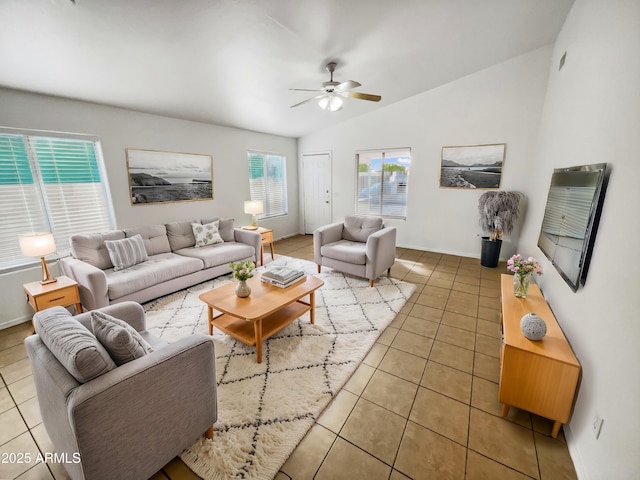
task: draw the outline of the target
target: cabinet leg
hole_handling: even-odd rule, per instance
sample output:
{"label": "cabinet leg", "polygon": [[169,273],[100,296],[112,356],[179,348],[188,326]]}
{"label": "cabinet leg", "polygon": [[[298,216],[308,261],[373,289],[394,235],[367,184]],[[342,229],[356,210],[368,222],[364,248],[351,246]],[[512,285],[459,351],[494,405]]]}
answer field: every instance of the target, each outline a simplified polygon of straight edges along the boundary
{"label": "cabinet leg", "polygon": [[563,424],[559,421],[554,421],[554,422],[551,435],[552,435],[553,438],[557,438],[557,436],[562,425]]}
{"label": "cabinet leg", "polygon": [[213,333],[213,311],[212,307],[209,306],[208,309],[208,323],[209,335],[212,335]]}
{"label": "cabinet leg", "polygon": [[506,417],[508,414],[510,407],[509,405],[505,404],[503,404],[501,414],[502,417]]}

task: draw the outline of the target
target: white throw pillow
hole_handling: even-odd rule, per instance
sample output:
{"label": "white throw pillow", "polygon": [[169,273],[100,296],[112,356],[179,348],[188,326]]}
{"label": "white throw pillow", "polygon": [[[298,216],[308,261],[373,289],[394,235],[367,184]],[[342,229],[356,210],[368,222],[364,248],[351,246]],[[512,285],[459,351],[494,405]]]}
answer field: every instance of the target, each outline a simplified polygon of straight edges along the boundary
{"label": "white throw pillow", "polygon": [[149,260],[142,236],[138,234],[131,237],[120,240],[115,240],[111,241],[105,240],[104,243],[108,251],[110,259],[114,266],[114,270],[121,270],[145,261]]}
{"label": "white throw pillow", "polygon": [[203,246],[210,245],[224,242],[219,233],[218,227],[219,225],[219,221],[215,221],[207,224],[191,223],[196,243],[195,244],[195,248]]}

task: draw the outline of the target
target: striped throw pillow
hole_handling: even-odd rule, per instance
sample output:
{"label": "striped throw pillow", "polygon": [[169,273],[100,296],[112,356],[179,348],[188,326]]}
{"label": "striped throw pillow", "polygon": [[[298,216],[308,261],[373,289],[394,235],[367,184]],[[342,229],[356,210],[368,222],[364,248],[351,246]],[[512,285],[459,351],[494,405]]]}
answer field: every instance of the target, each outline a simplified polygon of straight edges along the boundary
{"label": "striped throw pillow", "polygon": [[149,260],[142,236],[138,234],[121,240],[107,241],[104,242],[109,254],[110,259],[114,266],[114,270],[118,271],[148,260]]}

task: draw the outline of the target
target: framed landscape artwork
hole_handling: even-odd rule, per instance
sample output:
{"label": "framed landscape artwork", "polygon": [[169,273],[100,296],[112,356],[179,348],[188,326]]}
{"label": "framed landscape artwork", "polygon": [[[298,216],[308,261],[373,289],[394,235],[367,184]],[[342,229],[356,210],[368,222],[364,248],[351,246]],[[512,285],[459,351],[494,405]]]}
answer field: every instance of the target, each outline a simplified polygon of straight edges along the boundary
{"label": "framed landscape artwork", "polygon": [[211,155],[168,152],[127,148],[126,153],[127,167],[131,204],[138,205],[186,201],[213,200],[213,164]]}
{"label": "framed landscape artwork", "polygon": [[465,146],[442,146],[442,153],[440,183],[440,187],[463,188],[498,189],[500,185],[505,155],[506,144],[496,144]]}

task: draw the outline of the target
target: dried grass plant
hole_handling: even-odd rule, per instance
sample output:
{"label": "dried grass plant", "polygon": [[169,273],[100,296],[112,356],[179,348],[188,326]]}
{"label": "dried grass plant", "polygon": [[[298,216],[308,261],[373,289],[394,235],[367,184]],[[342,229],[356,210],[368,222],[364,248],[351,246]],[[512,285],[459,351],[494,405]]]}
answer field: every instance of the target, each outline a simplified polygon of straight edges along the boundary
{"label": "dried grass plant", "polygon": [[523,196],[520,192],[494,191],[488,191],[481,195],[478,202],[478,208],[480,216],[480,225],[483,231],[488,233],[491,240],[494,241],[502,238],[503,233],[511,233],[515,227],[519,214],[519,207],[520,201]]}

